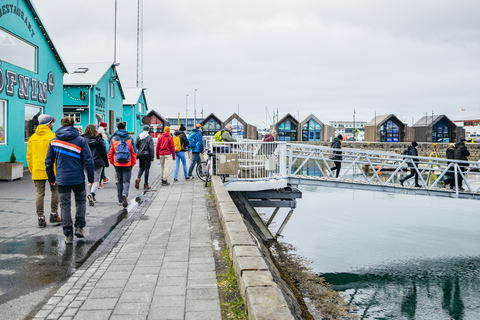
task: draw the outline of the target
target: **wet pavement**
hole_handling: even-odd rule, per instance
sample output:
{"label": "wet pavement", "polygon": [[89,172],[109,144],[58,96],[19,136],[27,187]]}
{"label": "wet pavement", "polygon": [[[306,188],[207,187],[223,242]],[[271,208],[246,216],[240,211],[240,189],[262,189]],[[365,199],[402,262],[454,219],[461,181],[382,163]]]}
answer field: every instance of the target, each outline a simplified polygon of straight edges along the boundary
{"label": "wet pavement", "polygon": [[[134,189],[134,182],[138,169],[137,165],[133,170],[129,198],[129,206],[126,211],[118,205],[113,167],[107,168],[107,175],[110,179],[103,189],[99,189],[97,193],[97,203],[93,208],[87,205],[86,226],[86,237],[82,239],[75,239],[73,246],[65,246],[61,224],[50,224],[47,217],[47,227],[42,229],[37,227],[37,217],[35,211],[35,189],[29,173],[24,174],[23,179],[10,182],[0,181],[0,258],[0,319],[21,319],[31,317],[42,302],[46,300],[51,295],[85,262],[117,224],[137,210],[137,204],[134,199],[143,194],[143,190]],[[158,178],[159,170],[155,165],[151,170],[149,181],[151,185]],[[45,202],[45,215],[49,215],[50,203],[50,194],[47,187]]]}

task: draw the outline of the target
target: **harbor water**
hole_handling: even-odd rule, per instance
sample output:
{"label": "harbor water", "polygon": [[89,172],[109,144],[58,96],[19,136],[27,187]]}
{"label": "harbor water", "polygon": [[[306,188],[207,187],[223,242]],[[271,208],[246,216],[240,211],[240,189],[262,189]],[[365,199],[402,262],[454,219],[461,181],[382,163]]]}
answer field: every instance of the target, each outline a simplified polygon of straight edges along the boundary
{"label": "harbor water", "polygon": [[[405,319],[426,320],[459,319],[469,320],[480,319],[480,201],[474,200],[421,196],[329,188],[300,186],[303,196],[282,234],[281,241],[293,244],[297,249],[297,253],[312,260],[312,268],[329,282],[335,290],[342,292],[350,303],[358,308],[356,312],[363,319]],[[275,219],[278,225],[286,214],[284,208]]]}

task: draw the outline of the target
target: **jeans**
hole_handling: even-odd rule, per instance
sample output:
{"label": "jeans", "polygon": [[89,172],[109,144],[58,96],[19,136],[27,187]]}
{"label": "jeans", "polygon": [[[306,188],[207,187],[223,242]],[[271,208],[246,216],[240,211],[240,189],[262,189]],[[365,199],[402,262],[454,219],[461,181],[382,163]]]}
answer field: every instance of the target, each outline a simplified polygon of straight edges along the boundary
{"label": "jeans", "polygon": [[144,185],[148,185],[149,175],[150,165],[151,167],[150,155],[143,155],[139,157],[139,166],[138,179],[141,179],[143,173],[145,173],[144,184]]}
{"label": "jeans", "polygon": [[176,163],[174,173],[174,179],[178,179],[178,174],[180,166],[180,162],[182,163],[183,167],[184,175],[186,179],[188,177],[186,160],[186,156],[184,151],[179,151],[181,152],[176,152]]}
{"label": "jeans", "polygon": [[408,175],[404,178],[402,179],[405,181],[414,176],[415,176],[415,186],[418,186],[419,185],[418,180],[419,179],[418,174],[414,167],[410,167],[410,174]]}
{"label": "jeans", "polygon": [[86,224],[85,218],[86,210],[86,194],[85,183],[80,183],[82,184],[67,186],[58,186],[59,199],[60,205],[62,222],[63,232],[65,236],[73,235],[73,223],[71,213],[71,190],[74,194],[76,208],[75,221],[75,227],[84,228]]}
{"label": "jeans", "polygon": [[51,213],[58,213],[58,202],[59,204],[58,195],[58,190],[57,185],[52,186],[47,180],[33,180],[36,190],[36,196],[35,200],[37,216],[40,217],[44,216],[44,200],[46,187],[45,186],[46,182],[50,185],[51,197]]}
{"label": "jeans", "polygon": [[200,163],[201,163],[200,153],[198,152],[192,152],[192,158],[190,166],[188,171],[188,175],[189,177],[192,176],[193,171],[196,165]]}
{"label": "jeans", "polygon": [[116,174],[118,179],[117,188],[117,193],[118,201],[120,204],[123,200],[122,197],[124,194],[127,198],[128,197],[131,175],[132,168],[130,167],[124,167],[116,166],[115,169]]}

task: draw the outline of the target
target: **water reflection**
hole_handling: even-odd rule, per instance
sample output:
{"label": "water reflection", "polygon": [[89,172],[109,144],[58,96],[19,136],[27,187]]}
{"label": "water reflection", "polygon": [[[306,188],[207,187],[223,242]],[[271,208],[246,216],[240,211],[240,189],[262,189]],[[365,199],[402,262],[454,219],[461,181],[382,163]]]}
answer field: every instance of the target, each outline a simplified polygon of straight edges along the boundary
{"label": "water reflection", "polygon": [[480,319],[480,229],[479,200],[455,199],[316,187],[301,187],[303,195],[293,216],[284,231],[284,241],[289,242],[298,248],[298,253],[314,261],[312,267],[332,284],[334,289],[344,292],[351,303],[359,308],[357,312],[363,319],[413,319],[417,320],[434,319],[452,319],[459,320]]}

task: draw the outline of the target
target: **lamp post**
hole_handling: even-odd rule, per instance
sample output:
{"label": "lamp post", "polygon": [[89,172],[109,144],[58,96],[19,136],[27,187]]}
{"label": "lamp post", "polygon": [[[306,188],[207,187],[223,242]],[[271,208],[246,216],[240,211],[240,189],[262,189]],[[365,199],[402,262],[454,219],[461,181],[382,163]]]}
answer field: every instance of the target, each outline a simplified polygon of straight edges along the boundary
{"label": "lamp post", "polygon": [[354,108],[353,119],[353,132],[352,130],[353,134],[353,140],[356,141],[355,132],[355,110]]}
{"label": "lamp post", "polygon": [[189,97],[188,93],[186,96],[186,113],[185,124],[185,128],[189,127],[188,126],[188,122],[187,117],[188,119],[187,115],[188,109],[188,95]]}
{"label": "lamp post", "polygon": [[196,93],[198,89],[194,89],[194,127],[196,124]]}

